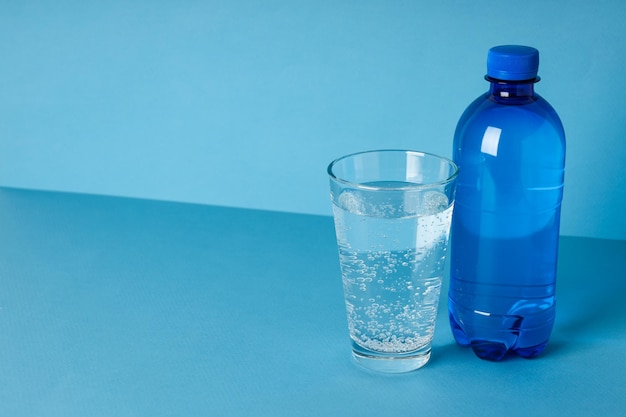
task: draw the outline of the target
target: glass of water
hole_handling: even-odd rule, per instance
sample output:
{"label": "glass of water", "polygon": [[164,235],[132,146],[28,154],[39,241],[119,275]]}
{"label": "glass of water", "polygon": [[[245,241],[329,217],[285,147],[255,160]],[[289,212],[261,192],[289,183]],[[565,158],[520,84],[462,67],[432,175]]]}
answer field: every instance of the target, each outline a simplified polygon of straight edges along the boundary
{"label": "glass of water", "polygon": [[440,293],[454,200],[455,185],[458,169],[451,160],[428,153],[404,150],[380,150],[357,153],[337,159],[328,166],[331,194],[348,323],[353,355],[358,363],[371,370],[395,373],[412,371],[425,365],[429,361]]}

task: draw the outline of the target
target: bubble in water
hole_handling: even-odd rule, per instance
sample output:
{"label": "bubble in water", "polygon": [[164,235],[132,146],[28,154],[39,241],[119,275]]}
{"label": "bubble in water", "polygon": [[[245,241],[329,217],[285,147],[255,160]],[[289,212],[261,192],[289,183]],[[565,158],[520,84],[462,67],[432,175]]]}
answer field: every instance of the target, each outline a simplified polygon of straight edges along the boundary
{"label": "bubble in water", "polygon": [[361,216],[384,218],[395,218],[401,211],[401,203],[392,200],[382,199],[377,195],[372,195],[362,192],[350,190],[344,190],[337,199],[337,205],[348,212]]}
{"label": "bubble in water", "polygon": [[433,215],[445,210],[449,206],[449,201],[446,195],[440,192],[436,191],[428,191],[424,193],[422,201],[422,215]]}
{"label": "bubble in water", "polygon": [[352,213],[361,215],[365,214],[365,204],[357,193],[349,191],[343,191],[339,196],[337,201],[339,206],[344,209]]}

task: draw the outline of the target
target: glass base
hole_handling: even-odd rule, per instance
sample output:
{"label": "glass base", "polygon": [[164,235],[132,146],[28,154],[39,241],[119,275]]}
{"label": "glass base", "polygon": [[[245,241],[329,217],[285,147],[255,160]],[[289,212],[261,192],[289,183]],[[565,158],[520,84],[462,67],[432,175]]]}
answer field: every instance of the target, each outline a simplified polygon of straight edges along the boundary
{"label": "glass base", "polygon": [[431,354],[431,349],[430,344],[419,350],[405,353],[384,353],[371,351],[359,346],[353,342],[352,347],[353,356],[356,362],[363,367],[372,371],[386,373],[404,373],[416,370],[424,366],[429,361]]}

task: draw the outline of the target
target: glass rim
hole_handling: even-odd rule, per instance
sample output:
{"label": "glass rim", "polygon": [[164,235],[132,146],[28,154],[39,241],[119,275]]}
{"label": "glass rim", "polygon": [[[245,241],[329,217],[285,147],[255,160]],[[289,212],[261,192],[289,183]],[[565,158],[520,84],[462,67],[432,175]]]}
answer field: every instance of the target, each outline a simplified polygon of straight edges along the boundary
{"label": "glass rim", "polygon": [[[356,152],[342,156],[332,161],[327,168],[327,173],[331,180],[335,181],[353,188],[371,191],[398,191],[417,190],[446,185],[455,180],[459,173],[459,169],[455,162],[448,158],[432,153],[406,149],[379,149],[377,150],[371,150]],[[403,153],[406,155],[413,155],[422,157],[426,156],[435,158],[445,162],[453,169],[451,174],[446,178],[441,180],[423,184],[415,183],[409,183],[409,185],[387,187],[383,186],[373,186],[351,181],[337,176],[332,169],[341,161],[358,156],[372,153]]]}

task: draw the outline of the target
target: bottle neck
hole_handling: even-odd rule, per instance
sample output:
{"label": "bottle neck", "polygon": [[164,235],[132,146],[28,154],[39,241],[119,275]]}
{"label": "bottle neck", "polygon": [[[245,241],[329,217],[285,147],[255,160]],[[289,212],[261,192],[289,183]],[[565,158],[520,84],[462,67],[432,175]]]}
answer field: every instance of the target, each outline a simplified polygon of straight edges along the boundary
{"label": "bottle neck", "polygon": [[490,88],[489,92],[492,99],[503,104],[524,104],[535,100],[534,84],[539,81],[539,77],[533,80],[521,81],[509,81],[499,80],[488,77],[485,78],[490,82]]}

